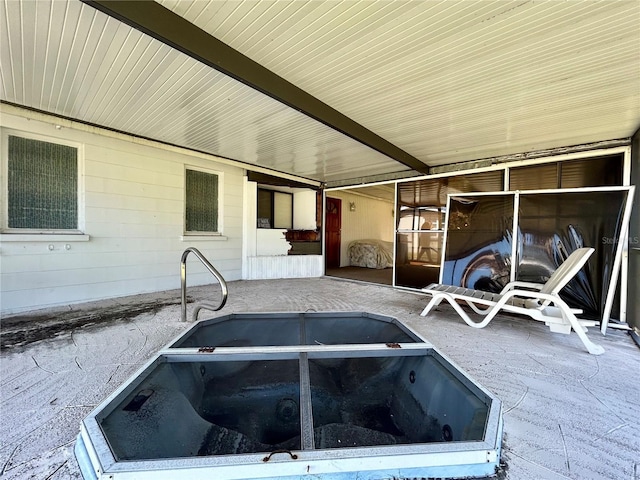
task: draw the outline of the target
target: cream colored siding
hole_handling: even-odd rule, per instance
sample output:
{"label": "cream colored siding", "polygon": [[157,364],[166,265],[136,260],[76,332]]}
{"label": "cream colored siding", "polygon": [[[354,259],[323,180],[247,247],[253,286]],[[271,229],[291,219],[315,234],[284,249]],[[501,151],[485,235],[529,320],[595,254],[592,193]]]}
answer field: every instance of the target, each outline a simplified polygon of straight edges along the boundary
{"label": "cream colored siding", "polygon": [[[213,158],[143,142],[137,143],[104,135],[97,130],[90,132],[67,127],[56,129],[54,124],[9,114],[5,111],[2,116],[2,127],[16,134],[34,134],[46,137],[51,141],[77,142],[82,145],[84,171],[81,208],[84,219],[83,233],[89,236],[89,241],[76,241],[87,237],[47,235],[20,237],[28,241],[15,241],[16,236],[6,233],[2,234],[1,255],[2,313],[9,313],[24,310],[160,290],[179,288],[179,263],[182,250],[193,245],[206,255],[227,280],[241,279],[242,257],[242,229],[243,169],[217,162]],[[223,197],[220,201],[222,236],[212,237],[197,236],[192,238],[184,235],[184,176],[185,164],[221,173]],[[212,283],[212,278],[197,261],[190,261],[188,267],[188,285]]]}

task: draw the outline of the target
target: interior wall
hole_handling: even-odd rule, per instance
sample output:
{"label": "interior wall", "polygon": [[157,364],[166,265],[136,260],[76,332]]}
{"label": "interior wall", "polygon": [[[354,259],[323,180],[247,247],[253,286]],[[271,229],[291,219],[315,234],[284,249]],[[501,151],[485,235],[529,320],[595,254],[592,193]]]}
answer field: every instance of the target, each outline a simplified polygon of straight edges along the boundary
{"label": "interior wall", "polygon": [[[341,261],[340,267],[349,266],[348,249],[349,243],[355,240],[372,239],[393,242],[394,230],[394,201],[386,201],[351,193],[347,190],[336,190],[327,194],[332,197],[342,199]],[[350,209],[351,203],[355,208],[355,212]]]}
{"label": "interior wall", "polygon": [[[205,255],[228,281],[241,279],[243,227],[243,169],[201,154],[142,140],[134,142],[122,135],[27,111],[17,113],[2,110],[0,129],[19,135],[35,135],[42,140],[71,142],[79,146],[81,171],[81,196],[82,235],[22,235],[4,232],[0,237],[1,284],[0,299],[2,313],[7,314],[47,307],[180,288],[179,266],[181,254],[188,247],[196,247]],[[184,235],[184,201],[185,169],[186,165],[221,173],[223,196],[221,200],[221,236]],[[189,285],[212,283],[212,277],[198,262],[189,257],[188,277]]]}

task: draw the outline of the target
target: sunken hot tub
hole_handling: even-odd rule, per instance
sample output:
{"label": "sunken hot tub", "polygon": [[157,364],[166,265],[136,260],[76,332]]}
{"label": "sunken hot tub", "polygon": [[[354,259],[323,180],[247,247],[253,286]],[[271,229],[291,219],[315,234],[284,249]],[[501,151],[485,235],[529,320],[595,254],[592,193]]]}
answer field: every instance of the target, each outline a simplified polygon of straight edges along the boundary
{"label": "sunken hot tub", "polygon": [[359,312],[232,314],[198,322],[161,352],[84,420],[75,451],[85,479],[293,479],[312,478],[333,480],[432,477],[463,478],[493,475],[499,462],[502,429],[501,404],[493,395],[475,383],[419,336],[393,318]]}

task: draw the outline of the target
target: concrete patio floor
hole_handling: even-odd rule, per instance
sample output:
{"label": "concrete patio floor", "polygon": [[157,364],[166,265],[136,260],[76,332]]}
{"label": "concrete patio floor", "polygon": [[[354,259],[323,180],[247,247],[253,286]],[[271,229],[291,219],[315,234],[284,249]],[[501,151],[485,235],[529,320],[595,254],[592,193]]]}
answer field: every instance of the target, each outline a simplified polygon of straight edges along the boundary
{"label": "concrete patio floor", "polygon": [[[605,337],[596,328],[590,329],[588,336],[607,350],[601,357],[588,354],[574,332],[570,335],[553,334],[544,325],[530,320],[500,316],[482,330],[470,328],[447,306],[426,318],[418,316],[428,297],[383,286],[326,278],[229,282],[229,303],[220,313],[201,312],[200,319],[234,312],[315,311],[367,311],[396,317],[430,341],[435,347],[503,401],[504,437],[502,461],[505,469],[497,477],[509,479],[640,479],[640,350],[626,332],[610,330]],[[68,321],[46,331],[47,339],[16,346],[4,341],[0,361],[0,477],[7,479],[81,479],[72,450],[83,418],[161,348],[190,325],[180,322],[179,291],[124,298],[50,311],[58,319],[78,318],[79,312],[92,323]],[[197,300],[212,299],[212,287],[189,288],[189,296]],[[99,321],[94,312],[121,312]],[[28,334],[36,339],[44,324]],[[155,304],[158,308],[139,308]]]}

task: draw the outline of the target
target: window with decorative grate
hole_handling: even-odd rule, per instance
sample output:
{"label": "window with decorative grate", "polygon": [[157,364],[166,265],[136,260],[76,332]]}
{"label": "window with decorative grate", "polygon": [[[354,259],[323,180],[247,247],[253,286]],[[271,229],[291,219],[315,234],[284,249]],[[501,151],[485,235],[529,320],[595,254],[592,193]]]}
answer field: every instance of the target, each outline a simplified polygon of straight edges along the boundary
{"label": "window with decorative grate", "polygon": [[219,213],[220,174],[216,173],[187,168],[185,172],[185,233],[220,233]]}
{"label": "window with decorative grate", "polygon": [[10,230],[43,231],[76,231],[78,227],[78,148],[66,145],[12,135],[8,135],[7,178],[7,205],[5,227]]}

